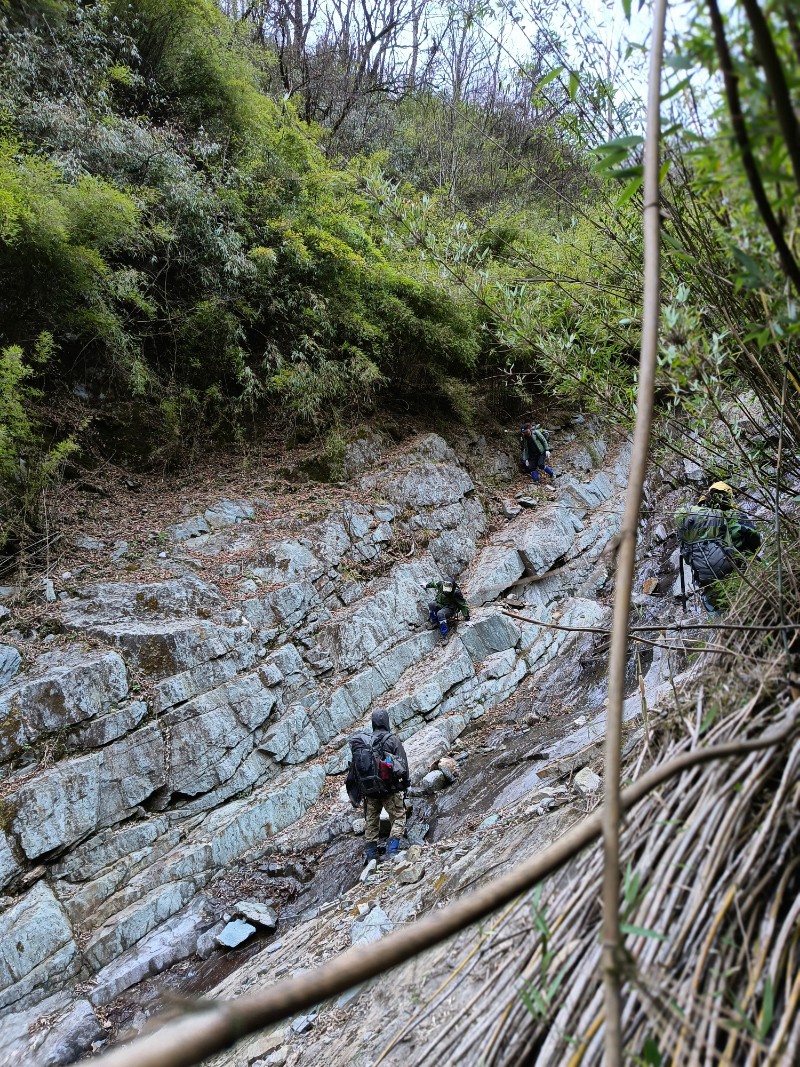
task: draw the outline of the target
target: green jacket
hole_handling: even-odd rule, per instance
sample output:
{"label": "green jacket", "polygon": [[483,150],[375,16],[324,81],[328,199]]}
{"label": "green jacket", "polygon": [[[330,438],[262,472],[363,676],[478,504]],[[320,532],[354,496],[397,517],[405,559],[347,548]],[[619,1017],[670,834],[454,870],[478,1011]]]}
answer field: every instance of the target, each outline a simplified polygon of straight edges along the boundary
{"label": "green jacket", "polygon": [[743,513],[737,510],[716,508],[703,504],[696,504],[683,507],[676,512],[675,519],[677,535],[682,545],[696,544],[705,541],[713,541],[730,547],[746,555],[751,555],[758,551],[761,543],[761,536],[751,520]]}
{"label": "green jacket", "polygon": [[470,619],[470,614],[468,606],[458,585],[456,584],[451,592],[445,592],[443,588],[443,583],[441,582],[430,582],[426,584],[425,588],[434,590],[435,600],[439,607],[449,607],[460,611],[465,619]]}
{"label": "green jacket", "polygon": [[522,449],[522,458],[523,462],[532,462],[537,456],[542,455],[547,451],[549,444],[546,436],[541,429],[532,426],[530,436],[520,432],[520,442]]}

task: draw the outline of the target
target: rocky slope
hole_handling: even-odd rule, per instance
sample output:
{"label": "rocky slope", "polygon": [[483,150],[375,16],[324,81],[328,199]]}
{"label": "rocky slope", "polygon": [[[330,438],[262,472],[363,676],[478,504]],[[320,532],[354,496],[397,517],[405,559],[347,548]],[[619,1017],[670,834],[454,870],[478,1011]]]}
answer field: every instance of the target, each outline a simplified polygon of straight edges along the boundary
{"label": "rocky slope", "polygon": [[[585,765],[602,730],[602,684],[583,677],[577,635],[512,618],[503,609],[568,626],[595,625],[606,617],[607,545],[617,531],[628,458],[626,446],[611,448],[580,418],[555,434],[554,451],[563,474],[552,493],[539,488],[521,501],[497,495],[497,485],[513,479],[513,459],[480,440],[464,450],[470,470],[439,435],[419,435],[398,451],[377,437],[364,438],[347,449],[348,482],[313,514],[266,498],[223,500],[172,525],[136,562],[135,577],[82,582],[69,573],[50,587],[53,638],[48,652],[28,648],[18,632],[0,651],[0,884],[5,895],[0,916],[0,1062],[70,1063],[125,1024],[138,1029],[156,1005],[152,976],[171,968],[178,988],[211,990],[225,969],[236,968],[217,990],[246,989],[413,917],[491,865],[541,846],[575,813],[552,771],[579,750]],[[417,793],[459,779],[439,800],[418,799],[408,833],[419,844],[396,874],[381,869],[359,883],[358,817],[341,796],[348,735],[383,705],[407,747]],[[216,937],[242,886],[277,904],[279,931],[221,969]],[[459,575],[474,614],[444,643],[426,627],[424,582],[448,571]],[[242,1064],[291,1054],[281,1031],[224,1061]],[[286,856],[299,852],[314,859],[286,891]],[[542,721],[546,708],[571,716],[554,745]],[[488,781],[480,772],[499,743],[512,753]],[[349,1062],[344,1028],[335,1038],[338,1062]],[[83,555],[106,550],[100,542],[82,538]],[[513,727],[498,725],[498,709],[509,709]],[[460,759],[429,775],[449,752]],[[421,846],[429,825],[438,847]],[[113,549],[124,566],[128,544]]]}

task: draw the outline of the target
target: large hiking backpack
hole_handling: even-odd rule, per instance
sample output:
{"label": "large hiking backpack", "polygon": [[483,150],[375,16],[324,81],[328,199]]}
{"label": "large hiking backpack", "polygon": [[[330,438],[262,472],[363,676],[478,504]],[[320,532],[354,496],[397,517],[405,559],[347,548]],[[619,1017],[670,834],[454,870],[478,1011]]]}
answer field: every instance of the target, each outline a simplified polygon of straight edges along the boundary
{"label": "large hiking backpack", "polygon": [[733,558],[735,551],[724,517],[718,510],[710,508],[694,507],[681,512],[676,516],[677,534],[680,544],[682,558],[691,568],[698,584],[702,586],[727,577],[736,569]]}
{"label": "large hiking backpack", "polygon": [[531,440],[536,451],[542,454],[547,451],[549,443],[546,436],[543,431],[535,427],[532,427],[531,436]]}
{"label": "large hiking backpack", "polygon": [[349,742],[351,750],[353,776],[362,797],[376,798],[388,796],[392,786],[391,773],[387,773],[384,744],[389,734],[381,733],[359,733],[351,737]]}

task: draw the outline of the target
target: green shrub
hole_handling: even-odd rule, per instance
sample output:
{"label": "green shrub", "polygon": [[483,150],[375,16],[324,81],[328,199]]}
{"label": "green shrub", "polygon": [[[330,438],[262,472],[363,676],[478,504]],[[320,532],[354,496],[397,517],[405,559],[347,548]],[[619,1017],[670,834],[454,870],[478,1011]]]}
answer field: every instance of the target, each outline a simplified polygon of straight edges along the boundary
{"label": "green shrub", "polygon": [[0,351],[0,551],[12,540],[22,542],[30,531],[37,531],[39,526],[39,510],[42,492],[76,446],[68,439],[47,447],[43,442],[40,425],[32,410],[41,393],[29,381],[51,357],[53,349],[52,337],[44,332],[38,339],[30,359],[26,361],[23,350],[18,346],[8,346]]}

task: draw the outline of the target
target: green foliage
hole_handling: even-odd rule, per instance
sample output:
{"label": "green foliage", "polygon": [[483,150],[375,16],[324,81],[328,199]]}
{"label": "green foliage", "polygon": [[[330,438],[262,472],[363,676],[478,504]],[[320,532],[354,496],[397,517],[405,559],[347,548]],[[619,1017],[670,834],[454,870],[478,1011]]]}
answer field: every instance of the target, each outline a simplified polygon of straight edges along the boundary
{"label": "green foliage", "polygon": [[20,346],[8,346],[0,351],[0,489],[0,551],[12,540],[21,540],[29,529],[37,530],[39,505],[42,492],[75,447],[71,440],[62,441],[48,447],[44,444],[39,423],[33,412],[40,393],[31,381],[53,355],[53,338],[44,332],[37,341],[28,360]]}
{"label": "green foliage", "polygon": [[[82,18],[36,30],[36,19],[9,37],[9,62],[0,66],[4,122],[0,129],[0,279],[8,308],[0,337],[12,347],[49,329],[60,353],[42,384],[48,390],[66,367],[112,401],[139,398],[151,406],[151,430],[161,447],[203,432],[237,437],[250,419],[277,401],[289,418],[326,425],[342,411],[367,409],[392,381],[423,388],[442,375],[470,372],[481,348],[474,308],[434,277],[417,275],[415,258],[386,245],[384,221],[359,188],[359,177],[332,168],[316,145],[316,134],[259,89],[264,57],[209,0],[112,2],[84,6]],[[138,434],[144,451],[152,443]]]}

